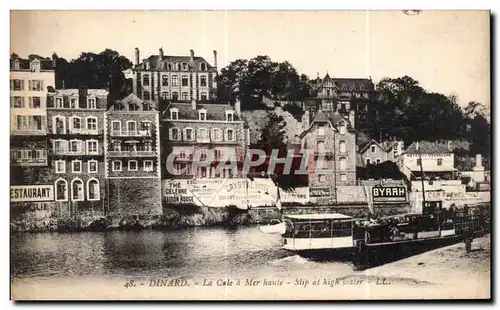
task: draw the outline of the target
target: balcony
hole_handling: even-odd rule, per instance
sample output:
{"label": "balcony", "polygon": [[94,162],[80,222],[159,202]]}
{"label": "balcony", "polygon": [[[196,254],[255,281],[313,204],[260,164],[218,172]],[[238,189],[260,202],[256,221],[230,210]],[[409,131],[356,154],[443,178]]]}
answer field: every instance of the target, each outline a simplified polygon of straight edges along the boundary
{"label": "balcony", "polygon": [[209,138],[197,138],[196,141],[198,143],[207,143],[207,144],[211,143],[211,139]]}
{"label": "balcony", "polygon": [[69,134],[82,135],[97,135],[99,134],[99,130],[95,129],[70,129],[69,132]]}
{"label": "balcony", "polygon": [[333,152],[328,150],[316,150],[314,153],[315,158],[321,156],[325,158],[329,158],[333,156]]}
{"label": "balcony", "polygon": [[141,130],[137,131],[111,131],[111,136],[116,137],[150,137],[153,135],[152,134],[151,130]]}
{"label": "balcony", "polygon": [[84,149],[76,150],[60,149],[56,149],[52,151],[51,155],[55,155],[74,156],[97,156],[101,155],[98,151],[96,152],[85,151]]}
{"label": "balcony", "polygon": [[108,154],[111,157],[156,157],[158,152],[154,151],[127,151],[123,150],[125,151],[109,151]]}
{"label": "balcony", "polygon": [[43,136],[47,135],[47,133],[46,129],[12,129],[11,131],[11,135],[22,136]]}

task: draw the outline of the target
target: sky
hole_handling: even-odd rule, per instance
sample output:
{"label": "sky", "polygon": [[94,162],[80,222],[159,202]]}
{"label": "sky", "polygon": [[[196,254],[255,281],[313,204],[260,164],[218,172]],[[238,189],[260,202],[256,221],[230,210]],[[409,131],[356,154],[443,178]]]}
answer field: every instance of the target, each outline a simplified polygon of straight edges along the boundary
{"label": "sky", "polygon": [[114,49],[134,62],[134,48],[139,47],[141,60],[163,48],[165,55],[189,55],[190,49],[213,65],[213,50],[217,50],[219,69],[236,59],[249,59],[258,55],[269,55],[273,61],[290,61],[300,73],[305,73],[311,78],[322,77],[328,72],[330,76],[347,78],[370,77],[376,82],[383,77],[397,77],[408,75],[419,81],[425,89],[449,95],[457,94],[461,105],[474,100],[490,106],[490,23],[488,11],[422,11],[417,15],[408,15],[400,11],[13,11],[11,15],[11,51],[23,57],[33,53],[48,57],[54,52],[67,59],[77,58],[81,52],[100,52],[107,48]]}

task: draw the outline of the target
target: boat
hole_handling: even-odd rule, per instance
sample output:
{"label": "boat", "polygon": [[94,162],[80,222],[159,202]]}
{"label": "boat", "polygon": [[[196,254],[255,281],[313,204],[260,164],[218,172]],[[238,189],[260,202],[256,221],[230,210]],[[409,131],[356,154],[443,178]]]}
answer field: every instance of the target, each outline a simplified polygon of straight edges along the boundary
{"label": "boat", "polygon": [[265,233],[278,234],[282,235],[282,248],[303,256],[323,256],[333,253],[347,253],[354,254],[369,251],[387,250],[391,247],[397,247],[403,245],[446,245],[455,243],[461,240],[463,231],[470,228],[476,231],[480,229],[481,225],[476,217],[460,214],[448,219],[441,219],[434,214],[402,214],[369,220],[357,218],[338,213],[324,213],[320,214],[284,214],[281,220],[275,220],[269,225],[260,226],[260,230]]}
{"label": "boat", "polygon": [[259,226],[259,230],[264,233],[271,234],[278,234],[283,235],[286,231],[286,224],[283,222],[273,219],[269,224],[265,225],[261,225]]}

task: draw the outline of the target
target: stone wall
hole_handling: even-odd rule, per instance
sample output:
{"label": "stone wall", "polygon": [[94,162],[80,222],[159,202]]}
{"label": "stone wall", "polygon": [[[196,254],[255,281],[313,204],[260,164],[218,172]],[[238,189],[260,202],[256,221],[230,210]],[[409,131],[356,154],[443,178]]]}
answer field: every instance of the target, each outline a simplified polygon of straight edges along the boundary
{"label": "stone wall", "polygon": [[161,214],[161,199],[160,201],[161,186],[159,178],[138,178],[134,179],[108,179],[106,191],[107,193],[107,201],[105,207],[107,215],[114,215],[118,216],[122,215],[157,214]]}

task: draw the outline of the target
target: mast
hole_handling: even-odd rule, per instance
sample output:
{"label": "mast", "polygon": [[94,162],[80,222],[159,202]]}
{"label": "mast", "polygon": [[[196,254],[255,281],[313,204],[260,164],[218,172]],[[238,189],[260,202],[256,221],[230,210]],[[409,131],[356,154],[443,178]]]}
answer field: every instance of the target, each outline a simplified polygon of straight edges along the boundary
{"label": "mast", "polygon": [[419,156],[420,164],[421,180],[422,188],[423,208],[425,205],[425,192],[424,183],[425,185],[424,179],[424,175],[422,157],[421,151],[418,141],[417,143],[417,149]]}

